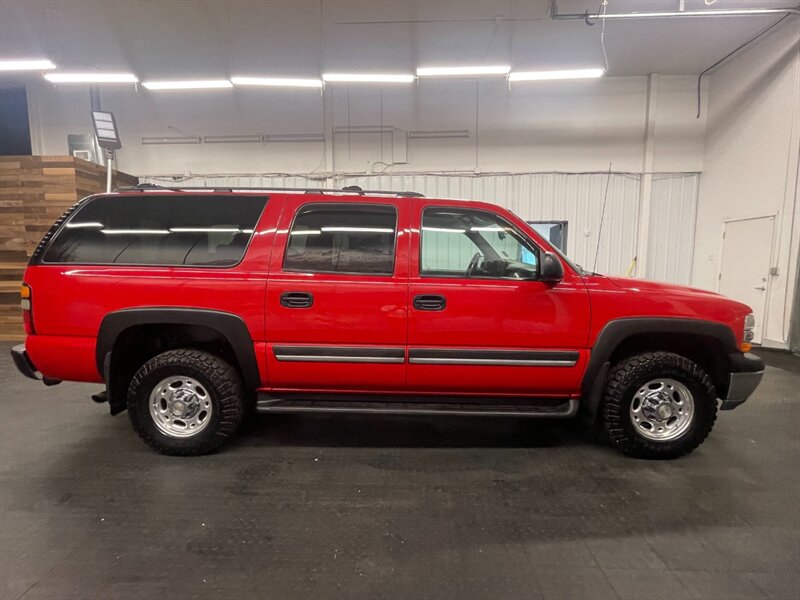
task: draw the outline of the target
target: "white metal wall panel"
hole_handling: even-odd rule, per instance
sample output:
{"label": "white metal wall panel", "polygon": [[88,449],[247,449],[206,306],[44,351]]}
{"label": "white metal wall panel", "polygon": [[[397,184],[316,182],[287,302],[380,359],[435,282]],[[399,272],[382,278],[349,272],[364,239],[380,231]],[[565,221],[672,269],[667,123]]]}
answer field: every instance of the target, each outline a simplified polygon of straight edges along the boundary
{"label": "white metal wall panel", "polygon": [[690,284],[694,246],[696,210],[699,185],[699,177],[696,173],[689,175],[666,175],[654,176],[651,194],[651,208],[648,235],[648,246],[646,272],[646,278],[656,280],[682,284]]}
{"label": "white metal wall panel", "polygon": [[[537,173],[485,175],[386,174],[367,176],[341,176],[324,180],[311,179],[301,176],[262,177],[257,176],[196,177],[184,184],[229,187],[322,187],[339,188],[353,184],[369,189],[417,191],[428,197],[483,200],[504,206],[526,220],[568,220],[567,254],[585,268],[607,274],[622,275],[627,273],[636,254],[641,177],[634,174],[613,173],[610,177],[602,173]],[[691,276],[692,243],[699,177],[695,174],[654,175],[648,249],[647,278],[686,284]],[[607,181],[608,191],[604,216],[603,205]],[[163,180],[148,180],[163,184]]]}

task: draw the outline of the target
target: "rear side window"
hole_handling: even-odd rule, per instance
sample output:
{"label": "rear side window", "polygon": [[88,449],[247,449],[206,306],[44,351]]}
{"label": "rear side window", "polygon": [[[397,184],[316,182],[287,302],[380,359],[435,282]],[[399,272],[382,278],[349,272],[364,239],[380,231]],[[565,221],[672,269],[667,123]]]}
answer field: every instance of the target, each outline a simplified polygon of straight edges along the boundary
{"label": "rear side window", "polygon": [[73,214],[61,229],[44,254],[43,263],[65,263],[178,266],[185,265],[226,266],[236,265],[242,258],[266,203],[266,198],[257,196],[165,195],[142,193],[129,196],[101,197],[90,201]]}
{"label": "rear side window", "polygon": [[308,272],[351,273],[382,275],[392,275],[394,267],[397,212],[394,207],[385,205],[319,203],[301,207],[296,215],[289,234],[284,262],[284,270]]}

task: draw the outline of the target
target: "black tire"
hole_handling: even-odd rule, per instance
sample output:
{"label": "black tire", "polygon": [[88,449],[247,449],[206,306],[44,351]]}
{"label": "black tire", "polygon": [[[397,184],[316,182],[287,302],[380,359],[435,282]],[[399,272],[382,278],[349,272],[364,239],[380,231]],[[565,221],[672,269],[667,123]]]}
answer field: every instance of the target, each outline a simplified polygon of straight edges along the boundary
{"label": "black tire", "polygon": [[[670,459],[679,457],[692,451],[702,443],[713,428],[717,412],[717,398],[714,386],[706,371],[689,359],[674,353],[660,351],[644,353],[630,357],[614,365],[610,371],[601,408],[600,423],[605,435],[613,446],[630,456],[648,459]],[[670,378],[684,385],[692,395],[694,406],[694,414],[687,428],[679,437],[666,441],[655,441],[641,435],[631,419],[630,408],[637,390],[648,382],[658,378]]]}
{"label": "black tire", "polygon": [[[213,453],[236,432],[242,422],[245,411],[244,393],[240,376],[234,367],[217,356],[202,351],[190,349],[179,349],[165,352],[156,356],[144,364],[135,374],[128,389],[127,402],[128,412],[134,429],[144,442],[163,454],[183,456],[203,455]],[[168,435],[159,429],[150,413],[150,394],[164,379],[179,375],[193,378],[206,389],[212,405],[209,421],[201,431],[188,437],[176,437]]]}

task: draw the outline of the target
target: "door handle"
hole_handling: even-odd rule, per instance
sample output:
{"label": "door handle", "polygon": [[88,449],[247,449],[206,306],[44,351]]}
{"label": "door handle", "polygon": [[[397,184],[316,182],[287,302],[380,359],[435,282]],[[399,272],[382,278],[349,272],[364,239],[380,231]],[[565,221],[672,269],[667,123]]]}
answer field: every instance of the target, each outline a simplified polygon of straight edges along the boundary
{"label": "door handle", "polygon": [[287,308],[310,308],[313,304],[313,294],[306,292],[283,292],[280,297],[280,305]]}
{"label": "door handle", "polygon": [[766,290],[766,286],[756,286],[758,287],[754,287],[754,289],[764,291]]}
{"label": "door handle", "polygon": [[441,295],[416,295],[413,300],[413,307],[418,310],[425,311],[441,311],[445,309],[446,305],[446,298]]}

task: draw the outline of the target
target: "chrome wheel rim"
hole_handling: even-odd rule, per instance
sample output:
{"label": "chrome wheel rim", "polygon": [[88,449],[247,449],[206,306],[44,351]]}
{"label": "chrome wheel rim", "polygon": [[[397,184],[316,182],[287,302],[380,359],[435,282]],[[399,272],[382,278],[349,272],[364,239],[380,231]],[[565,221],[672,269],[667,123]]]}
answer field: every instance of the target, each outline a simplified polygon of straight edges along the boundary
{"label": "chrome wheel rim", "polygon": [[149,399],[149,409],[151,418],[159,431],[170,437],[185,438],[197,435],[207,427],[211,420],[213,406],[210,395],[203,385],[191,377],[179,375],[166,378],[161,381],[154,387]]}
{"label": "chrome wheel rim", "polygon": [[691,425],[694,414],[694,403],[693,396],[685,385],[673,379],[665,378],[656,378],[639,387],[631,402],[629,410],[631,421],[638,434],[647,439],[662,442],[674,440],[682,436]]}

